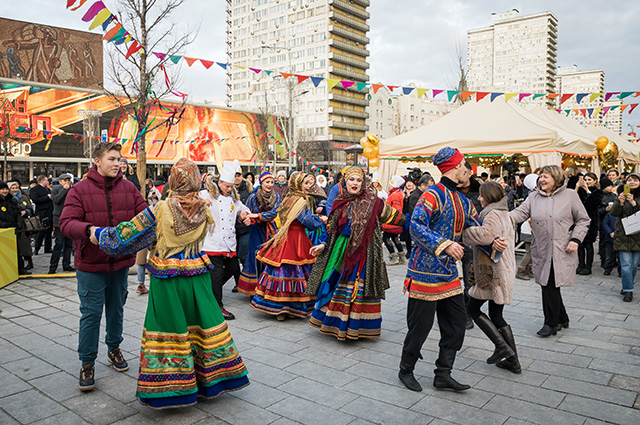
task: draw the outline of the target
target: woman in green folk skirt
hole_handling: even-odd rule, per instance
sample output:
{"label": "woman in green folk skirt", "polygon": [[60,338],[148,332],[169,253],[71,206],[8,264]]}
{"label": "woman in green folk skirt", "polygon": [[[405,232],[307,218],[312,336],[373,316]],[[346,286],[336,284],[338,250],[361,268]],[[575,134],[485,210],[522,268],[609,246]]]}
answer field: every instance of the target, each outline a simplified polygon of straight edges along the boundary
{"label": "woman in green folk skirt", "polygon": [[214,223],[205,202],[198,196],[200,177],[196,164],[183,158],[171,168],[170,193],[168,199],[148,208],[130,221],[111,228],[97,228],[95,235],[103,251],[114,256],[135,252],[153,244],[147,268],[151,276],[149,297],[142,338],[139,375],[136,395],[141,403],[155,409],[175,408],[196,404],[198,397],[211,398],[226,392],[240,389],[249,384],[247,372],[212,292],[208,270],[212,267],[208,257],[200,251],[201,241]]}

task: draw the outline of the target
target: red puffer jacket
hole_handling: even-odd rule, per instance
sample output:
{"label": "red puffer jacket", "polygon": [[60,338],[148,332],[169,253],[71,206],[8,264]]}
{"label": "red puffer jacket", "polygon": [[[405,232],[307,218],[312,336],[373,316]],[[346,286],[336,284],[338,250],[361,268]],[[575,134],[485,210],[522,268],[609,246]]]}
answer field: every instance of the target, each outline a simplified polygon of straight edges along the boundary
{"label": "red puffer jacket", "polygon": [[[401,212],[403,211],[404,196],[403,192],[400,188],[396,188],[391,190],[386,202],[390,206]],[[383,232],[385,232],[399,235],[404,230],[402,226],[391,225],[387,224],[383,224],[382,227]]]}
{"label": "red puffer jacket", "polygon": [[60,220],[60,228],[63,234],[73,239],[75,251],[74,257],[76,269],[85,272],[108,272],[130,267],[134,264],[135,255],[128,255],[117,257],[110,257],[90,242],[86,232],[87,226],[112,227],[122,222],[131,220],[134,216],[145,209],[147,205],[140,193],[131,182],[124,178],[121,172],[113,179],[100,176],[95,165],[88,171],[86,179],[72,186],[67,195]]}

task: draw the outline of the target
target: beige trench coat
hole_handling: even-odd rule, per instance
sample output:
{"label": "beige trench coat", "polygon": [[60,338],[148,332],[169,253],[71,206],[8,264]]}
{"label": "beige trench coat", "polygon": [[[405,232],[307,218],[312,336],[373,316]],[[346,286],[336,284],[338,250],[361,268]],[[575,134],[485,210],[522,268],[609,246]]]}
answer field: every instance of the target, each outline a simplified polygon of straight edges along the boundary
{"label": "beige trench coat", "polygon": [[568,253],[564,250],[572,239],[578,243],[582,242],[588,230],[590,219],[576,191],[569,189],[565,185],[555,190],[550,196],[539,188],[530,194],[521,206],[509,213],[516,223],[521,223],[528,219],[532,221],[532,235],[531,252],[535,281],[542,286],[546,286],[549,280],[551,265],[553,264],[555,283],[556,287],[572,286],[575,282],[578,259],[577,252]]}
{"label": "beige trench coat", "polygon": [[[475,285],[469,289],[469,295],[476,299],[485,300],[492,300],[497,304],[511,304],[514,290],[516,269],[515,254],[515,230],[508,212],[503,210],[491,210],[484,218],[481,226],[467,228],[464,232],[463,237],[464,245],[473,245],[474,257],[474,270],[477,277],[480,272],[476,259],[480,256],[478,245],[490,245],[496,237],[505,238],[508,246],[494,268],[494,277],[496,269],[500,276],[500,284],[488,289],[481,289]],[[506,204],[506,196],[504,199]]]}

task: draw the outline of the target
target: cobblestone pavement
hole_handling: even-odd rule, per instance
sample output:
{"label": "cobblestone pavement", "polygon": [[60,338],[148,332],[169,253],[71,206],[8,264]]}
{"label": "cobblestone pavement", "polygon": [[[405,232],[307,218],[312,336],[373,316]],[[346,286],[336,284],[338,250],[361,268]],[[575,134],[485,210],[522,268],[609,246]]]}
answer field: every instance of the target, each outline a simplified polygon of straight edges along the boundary
{"label": "cobblestone pavement", "polygon": [[[225,286],[225,306],[238,317],[228,325],[249,371],[250,387],[200,403],[194,407],[169,411],[153,411],[137,403],[135,396],[139,349],[147,297],[136,294],[135,276],[130,276],[129,296],[125,309],[125,339],[121,347],[131,367],[127,373],[119,373],[107,366],[106,347],[102,342],[96,369],[96,390],[83,395],[76,386],[80,367],[76,351],[79,310],[75,277],[23,279],[0,290],[0,424],[140,424],[153,423],[182,424],[313,424],[328,425],[380,423],[417,424],[594,424],[599,423],[640,424],[640,307],[637,301],[623,304],[618,277],[603,277],[601,268],[594,268],[594,276],[580,277],[576,286],[562,290],[571,320],[570,327],[545,340],[534,336],[542,324],[540,289],[531,281],[517,281],[514,303],[504,313],[514,330],[523,370],[519,376],[485,363],[493,347],[477,328],[468,331],[454,370],[454,377],[473,386],[465,393],[434,391],[431,384],[439,334],[434,328],[423,349],[424,360],[419,362],[415,371],[425,390],[419,394],[406,390],[396,377],[405,330],[406,297],[402,294],[403,266],[390,266],[391,287],[383,304],[382,337],[373,341],[342,342],[321,334],[302,320],[280,321],[251,309],[247,296],[231,293],[231,282]],[[36,259],[36,272],[46,272],[49,255],[39,255]]]}

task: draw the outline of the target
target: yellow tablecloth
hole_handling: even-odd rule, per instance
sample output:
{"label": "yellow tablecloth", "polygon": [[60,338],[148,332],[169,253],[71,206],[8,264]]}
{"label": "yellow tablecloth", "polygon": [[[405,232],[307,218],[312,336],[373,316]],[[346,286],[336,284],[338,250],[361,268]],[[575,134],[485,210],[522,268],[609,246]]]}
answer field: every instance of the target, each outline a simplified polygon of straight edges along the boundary
{"label": "yellow tablecloth", "polygon": [[17,251],[15,229],[11,228],[0,229],[0,289],[17,280],[18,280]]}

